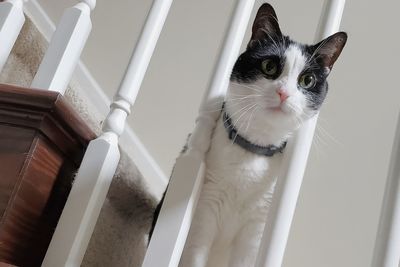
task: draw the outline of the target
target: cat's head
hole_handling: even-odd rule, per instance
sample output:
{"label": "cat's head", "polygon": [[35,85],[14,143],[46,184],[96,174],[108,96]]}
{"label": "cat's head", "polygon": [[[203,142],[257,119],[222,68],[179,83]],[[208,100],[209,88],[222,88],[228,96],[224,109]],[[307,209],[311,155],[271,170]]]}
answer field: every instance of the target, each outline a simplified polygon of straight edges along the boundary
{"label": "cat's head", "polygon": [[338,32],[314,45],[307,45],[296,42],[281,33],[275,12],[271,5],[263,4],[258,11],[252,29],[252,36],[245,51],[237,60],[232,71],[228,93],[226,99],[226,109],[240,134],[261,145],[267,142],[279,142],[279,138],[286,138],[287,134],[296,129],[306,120],[317,113],[327,94],[328,86],[326,79],[340,54],[347,40],[347,35],[343,32]]}

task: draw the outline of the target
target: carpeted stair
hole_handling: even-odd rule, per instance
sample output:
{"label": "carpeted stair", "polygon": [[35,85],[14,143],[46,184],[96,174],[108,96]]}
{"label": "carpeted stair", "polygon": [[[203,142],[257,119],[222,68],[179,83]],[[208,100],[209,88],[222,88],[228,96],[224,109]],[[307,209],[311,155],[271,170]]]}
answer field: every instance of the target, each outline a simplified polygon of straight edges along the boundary
{"label": "carpeted stair", "polygon": [[[81,266],[111,267],[140,266],[146,249],[149,229],[151,224],[152,216],[156,203],[155,198],[149,194],[142,176],[132,161],[122,150],[120,162],[101,212],[88,248]],[[0,75],[0,82],[27,87],[29,86],[39,65],[48,44],[29,18],[27,18],[26,22],[8,60],[6,65]],[[70,85],[65,96],[71,104],[94,131],[99,135],[101,120],[103,119],[77,85]]]}

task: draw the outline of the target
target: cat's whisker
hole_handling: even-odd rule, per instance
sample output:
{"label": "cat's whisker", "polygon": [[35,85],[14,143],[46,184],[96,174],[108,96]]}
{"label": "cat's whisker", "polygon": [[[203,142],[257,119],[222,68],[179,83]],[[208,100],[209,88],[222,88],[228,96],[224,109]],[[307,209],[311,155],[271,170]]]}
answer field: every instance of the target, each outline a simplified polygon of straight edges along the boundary
{"label": "cat's whisker", "polygon": [[247,134],[251,121],[252,123],[252,118],[256,110],[260,108],[258,106],[257,104],[251,113],[250,116],[248,120],[247,126],[245,130],[245,134]]}
{"label": "cat's whisker", "polygon": [[238,117],[232,124],[232,126],[238,130],[236,127],[238,123],[243,116],[244,115],[252,108],[258,104],[254,103],[253,105],[249,106],[246,107],[246,109],[242,109],[242,111],[240,115]]}
{"label": "cat's whisker", "polygon": [[249,86],[244,86],[245,88],[253,91],[256,93],[261,94],[262,94],[264,93],[260,90],[256,88],[253,88]]}
{"label": "cat's whisker", "polygon": [[232,98],[228,96],[225,102],[228,101],[237,100],[246,99],[254,97],[262,97],[262,95],[258,95],[252,94],[253,95],[248,95],[240,97]]}
{"label": "cat's whisker", "polygon": [[229,105],[229,107],[238,106],[236,105],[242,104],[248,102],[254,102],[260,96],[256,95],[248,95],[248,96],[240,98],[234,99],[229,98],[225,100],[225,104]]}
{"label": "cat's whisker", "polygon": [[217,105],[221,104],[222,105],[224,103],[238,101],[243,100],[254,97],[258,97],[261,95],[246,95],[245,97],[229,98],[221,100],[217,100],[209,103],[212,105]]}
{"label": "cat's whisker", "polygon": [[[229,106],[232,107],[238,106],[238,105],[246,103],[246,101],[248,102],[253,102],[252,99],[243,99],[243,100],[236,102],[233,103],[228,101],[229,102],[225,102],[225,103],[229,103]],[[221,111],[222,107],[222,102],[221,105],[220,105],[214,109],[207,110],[204,112],[208,113],[212,112]],[[250,104],[252,103],[248,103]]]}
{"label": "cat's whisker", "polygon": [[235,82],[231,81],[231,83],[237,85],[245,87],[253,90],[258,90],[261,94],[262,92],[262,90],[265,90],[263,88],[259,86],[254,84],[252,85],[240,83]]}
{"label": "cat's whisker", "polygon": [[291,109],[297,117],[297,114],[301,114],[303,113],[303,109],[297,105],[293,103],[288,102],[287,105],[287,107]]}
{"label": "cat's whisker", "polygon": [[288,104],[288,108],[292,110],[294,117],[293,118],[295,122],[297,127],[301,126],[303,122],[303,118],[300,116],[304,115],[303,109],[302,108],[297,106],[293,104],[292,105]]}
{"label": "cat's whisker", "polygon": [[[228,115],[232,118],[237,114],[241,112],[253,104],[251,103],[249,104],[248,104],[243,107],[232,114],[230,114]],[[229,119],[229,118],[225,120],[224,121],[225,124]]]}
{"label": "cat's whisker", "polygon": [[[244,102],[238,103],[234,103],[229,105],[230,110],[231,109],[233,108],[237,109],[235,108],[240,108],[240,106],[240,105],[244,105],[245,106],[241,107],[241,109],[243,109],[247,107],[253,103],[252,100],[250,103],[250,99],[248,102],[242,103]],[[234,115],[238,112],[234,112],[233,115]],[[239,111],[240,113],[240,110]]]}
{"label": "cat's whisker", "polygon": [[[242,114],[242,116],[247,113],[251,111],[253,109],[257,107],[257,104],[255,104],[252,106],[243,113],[245,114]],[[245,118],[244,120],[243,118],[241,125],[240,123],[240,126],[237,127],[238,131],[240,131],[242,127],[246,122]],[[250,118],[247,118],[247,123],[248,121],[249,123]],[[238,125],[238,122],[240,118],[239,117],[236,124]]]}
{"label": "cat's whisker", "polygon": [[321,144],[325,145],[323,146],[328,146],[328,144],[321,135],[320,128],[317,127],[315,133],[315,140]]}
{"label": "cat's whisker", "polygon": [[258,104],[253,104],[252,106],[248,108],[244,111],[242,113],[236,120],[236,121],[232,123],[232,125],[236,130],[236,135],[232,139],[232,143],[233,145],[235,141],[242,125],[238,128],[236,127],[241,118],[250,110]]}
{"label": "cat's whisker", "polygon": [[323,140],[319,135],[317,131],[315,133],[315,138],[313,138],[312,143],[313,147],[312,145],[313,151],[315,151],[317,154],[317,159],[322,157],[326,155],[325,150],[326,144]]}
{"label": "cat's whisker", "polygon": [[254,88],[250,86],[245,86],[246,88],[251,90],[257,93],[262,94],[264,93],[260,90],[256,88]]}
{"label": "cat's whisker", "polygon": [[321,134],[322,135],[327,138],[334,142],[335,144],[340,146],[344,146],[344,144],[336,138],[329,133],[320,123],[317,123],[317,128]]}
{"label": "cat's whisker", "polygon": [[302,120],[300,116],[295,115],[294,119],[296,124],[296,128],[302,125]]}
{"label": "cat's whisker", "polygon": [[258,94],[250,94],[252,95],[246,94],[239,94],[229,93],[229,95],[227,95],[227,99],[231,98],[230,97],[230,96],[241,97],[256,96],[260,97],[264,95]]}
{"label": "cat's whisker", "polygon": [[258,98],[256,97],[245,97],[247,98],[237,99],[233,99],[233,100],[228,98],[225,102],[227,104],[237,104],[241,103],[245,101],[254,101]]}

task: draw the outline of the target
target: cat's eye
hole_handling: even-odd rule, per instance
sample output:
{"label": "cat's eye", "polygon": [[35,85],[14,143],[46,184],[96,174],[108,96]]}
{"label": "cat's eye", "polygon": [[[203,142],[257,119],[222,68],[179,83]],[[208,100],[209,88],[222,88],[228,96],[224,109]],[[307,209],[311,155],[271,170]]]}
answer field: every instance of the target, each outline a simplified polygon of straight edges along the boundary
{"label": "cat's eye", "polygon": [[272,77],[276,75],[278,71],[278,64],[275,60],[271,59],[266,59],[262,61],[261,66],[262,71],[267,75],[267,76]]}
{"label": "cat's eye", "polygon": [[304,89],[309,89],[315,86],[316,82],[316,79],[314,75],[309,73],[301,75],[298,82],[299,86],[303,88]]}

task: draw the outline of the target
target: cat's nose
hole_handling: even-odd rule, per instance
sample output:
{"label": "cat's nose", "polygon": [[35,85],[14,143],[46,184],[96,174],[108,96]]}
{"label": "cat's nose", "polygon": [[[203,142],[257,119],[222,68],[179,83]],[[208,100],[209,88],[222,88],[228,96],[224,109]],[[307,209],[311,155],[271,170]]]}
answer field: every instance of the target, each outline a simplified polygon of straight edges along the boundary
{"label": "cat's nose", "polygon": [[281,88],[280,88],[276,91],[280,98],[281,103],[285,101],[289,96],[286,90],[285,90]]}

